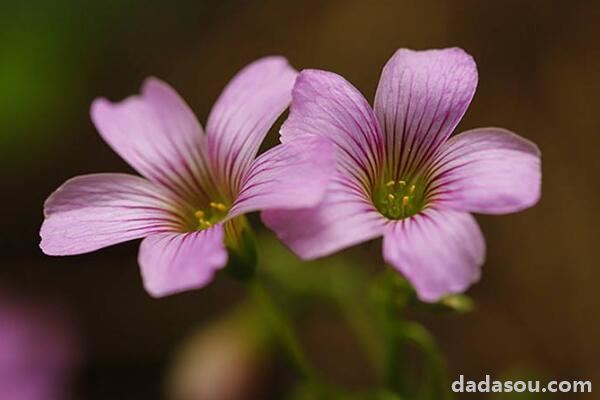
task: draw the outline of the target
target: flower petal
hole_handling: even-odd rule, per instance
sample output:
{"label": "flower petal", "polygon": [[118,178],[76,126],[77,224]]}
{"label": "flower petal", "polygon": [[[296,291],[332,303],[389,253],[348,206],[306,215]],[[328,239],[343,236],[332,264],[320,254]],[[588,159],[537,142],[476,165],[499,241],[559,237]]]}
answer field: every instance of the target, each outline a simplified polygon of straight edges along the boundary
{"label": "flower petal", "polygon": [[247,175],[243,182],[240,193],[229,213],[230,217],[253,211],[268,209],[288,209],[314,207],[323,197],[328,183],[335,172],[336,164],[333,146],[327,139],[316,137],[306,137],[276,146],[258,157],[249,168]]}
{"label": "flower petal", "polygon": [[215,173],[221,183],[228,187],[231,195],[235,194],[246,170],[257,154],[259,147],[272,125],[289,104],[291,99],[291,89],[297,73],[283,57],[266,57],[253,62],[240,71],[226,87],[212,109],[207,124],[207,132],[209,152]]}
{"label": "flower petal", "polygon": [[227,259],[227,251],[224,244],[224,230],[221,224],[214,226],[207,230],[184,233],[163,233],[150,236],[144,239],[141,244],[138,259],[145,288],[148,293],[155,297],[160,297],[205,286],[211,281],[216,271],[225,266]]}
{"label": "flower petal", "polygon": [[285,142],[296,137],[311,135],[326,137],[333,141],[338,151],[339,162],[344,171],[354,177],[366,188],[372,188],[379,173],[383,155],[382,138],[377,121],[371,108],[360,92],[342,77],[334,73],[316,70],[303,70],[298,77],[292,93],[292,103],[289,116],[281,128],[282,141]]}
{"label": "flower petal", "polygon": [[51,255],[68,255],[85,253],[122,242],[143,237],[153,233],[178,229],[182,221],[175,207],[175,200],[161,187],[139,177],[125,174],[95,174],[76,177],[69,180],[48,197],[44,207],[45,219],[40,230],[41,240],[40,246],[45,253]]}
{"label": "flower petal", "polygon": [[216,190],[208,167],[205,140],[201,127],[191,110],[172,88],[165,83],[155,78],[149,78],[144,82],[141,95],[130,97],[118,103],[112,103],[102,98],[94,100],[91,109],[92,119],[104,140],[125,160],[140,173],[152,181],[159,183],[191,201],[207,202],[216,197]]}
{"label": "flower petal", "polygon": [[368,199],[360,185],[352,179],[338,174],[333,177],[323,201],[313,208],[297,210],[268,210],[262,212],[262,220],[293,252],[303,259],[312,259],[328,255],[345,248],[376,238],[382,234],[386,221]]}
{"label": "flower petal", "polygon": [[385,229],[383,247],[384,258],[405,276],[414,286],[420,299],[431,302],[437,301],[445,295],[462,292],[473,283],[479,280],[481,267],[485,258],[485,245],[483,236],[473,216],[464,212],[428,208],[420,214],[390,223]]}
{"label": "flower petal", "polygon": [[385,136],[386,162],[386,170],[391,174],[389,179],[400,179],[419,169],[447,139],[464,114],[474,94],[477,83],[477,74],[476,65],[472,57],[459,48],[452,48],[440,50],[416,51],[401,49],[396,52],[384,67],[376,93],[374,109]]}
{"label": "flower petal", "polygon": [[451,138],[442,148],[441,154],[435,163],[431,185],[434,201],[447,207],[459,210],[491,214],[499,214],[520,211],[537,203],[541,194],[541,167],[540,152],[535,144],[509,131],[499,128],[482,128],[468,131]]}

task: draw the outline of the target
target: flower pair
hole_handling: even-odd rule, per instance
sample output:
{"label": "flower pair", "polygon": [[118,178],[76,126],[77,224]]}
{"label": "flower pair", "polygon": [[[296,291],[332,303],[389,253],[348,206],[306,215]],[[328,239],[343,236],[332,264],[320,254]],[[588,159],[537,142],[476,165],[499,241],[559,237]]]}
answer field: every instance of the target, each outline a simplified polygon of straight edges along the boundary
{"label": "flower pair", "polygon": [[[410,280],[422,300],[434,301],[447,294],[463,291],[478,278],[485,251],[483,236],[470,212],[497,214],[522,210],[536,203],[540,195],[540,156],[536,145],[506,130],[495,128],[474,129],[447,140],[465,112],[476,90],[477,72],[473,59],[460,49],[417,51],[399,49],[383,69],[373,108],[349,82],[329,71],[304,70],[299,75],[280,57],[261,58],[241,71],[226,88],[209,115],[205,133],[189,109],[169,86],[152,78],[143,85],[142,95],[114,104],[97,99],[92,106],[92,118],[103,138],[146,179],[126,174],[99,174],[73,178],[52,194],[46,202],[41,247],[47,254],[60,255],[83,253],[124,241],[144,237],[138,255],[145,287],[152,295],[160,296],[205,285],[227,261],[227,248],[235,251],[244,224],[243,213],[261,210],[264,223],[300,257],[310,260],[383,235],[384,258]],[[281,129],[281,143],[257,157],[258,148],[270,127],[291,101],[290,114]]]}

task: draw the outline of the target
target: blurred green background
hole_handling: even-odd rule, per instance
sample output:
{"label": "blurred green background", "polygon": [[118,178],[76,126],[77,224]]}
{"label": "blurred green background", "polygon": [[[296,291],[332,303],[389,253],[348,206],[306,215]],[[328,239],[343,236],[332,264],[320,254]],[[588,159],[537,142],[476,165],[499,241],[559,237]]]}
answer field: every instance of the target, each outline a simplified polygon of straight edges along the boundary
{"label": "blurred green background", "polygon": [[[63,303],[77,323],[84,345],[85,361],[77,380],[78,399],[161,399],[175,349],[196,329],[236,306],[245,295],[240,286],[222,277],[205,289],[158,300],[151,299],[142,289],[136,262],[137,243],[129,243],[87,255],[65,258],[46,258],[38,248],[38,230],[42,220],[42,203],[47,195],[69,177],[84,173],[131,170],[102,141],[89,120],[89,105],[96,95],[116,100],[136,92],[145,76],[156,75],[174,86],[203,122],[223,86],[244,64],[267,54],[284,54],[296,68],[318,68],[336,71],[352,81],[371,101],[382,66],[398,47],[425,48],[460,46],[475,56],[481,78],[475,99],[458,130],[491,125],[506,127],[536,142],[543,151],[543,198],[539,205],[523,213],[501,217],[478,217],[488,242],[488,257],[481,282],[469,291],[479,305],[474,313],[459,317],[419,316],[435,333],[448,359],[451,380],[461,373],[472,379],[507,375],[516,370],[556,379],[600,380],[600,250],[597,242],[600,236],[599,185],[600,2],[571,0],[567,2],[529,1],[275,1],[96,1],[36,0],[19,2],[3,0],[0,9],[0,202],[3,211],[1,284],[43,300]],[[370,385],[363,357],[344,326],[326,306],[315,306],[300,328],[313,359],[340,385]],[[268,367],[249,380],[258,384],[256,399],[278,399],[292,380],[285,368]],[[294,268],[295,258],[274,243],[264,255],[280,273],[303,274],[315,268],[334,271],[341,258],[327,259],[317,265]],[[382,262],[378,243],[364,245],[345,256],[354,261],[354,268],[369,270]],[[568,394],[556,399],[592,399],[593,395]],[[270,243],[273,234],[264,231],[261,235]]]}

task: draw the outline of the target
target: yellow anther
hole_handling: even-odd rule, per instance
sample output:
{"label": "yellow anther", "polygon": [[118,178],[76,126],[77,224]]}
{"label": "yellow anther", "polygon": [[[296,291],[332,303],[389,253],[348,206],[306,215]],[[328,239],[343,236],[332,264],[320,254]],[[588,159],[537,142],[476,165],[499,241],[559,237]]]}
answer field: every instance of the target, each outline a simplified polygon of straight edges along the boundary
{"label": "yellow anther", "polygon": [[395,196],[392,194],[388,194],[388,196],[387,197],[390,202],[393,202],[395,200]]}
{"label": "yellow anther", "polygon": [[416,188],[417,187],[413,184],[410,188],[409,193],[412,195],[414,192]]}
{"label": "yellow anther", "polygon": [[212,223],[209,221],[203,219],[199,219],[199,229],[204,229],[208,228],[212,226]]}
{"label": "yellow anther", "polygon": [[202,220],[205,216],[205,215],[204,211],[200,210],[199,210],[194,213],[194,214],[197,219]]}
{"label": "yellow anther", "polygon": [[390,187],[395,185],[396,182],[393,180],[388,181],[385,185],[386,187]]}
{"label": "yellow anther", "polygon": [[397,184],[401,187],[399,188],[403,188],[406,184],[406,181],[402,180],[401,180],[397,182],[399,183]]}
{"label": "yellow anther", "polygon": [[219,211],[226,211],[226,207],[223,203],[217,202],[210,202],[209,205],[210,207],[215,209]]}
{"label": "yellow anther", "polygon": [[402,200],[402,204],[405,208],[408,205],[409,201],[409,197],[407,196],[403,196]]}

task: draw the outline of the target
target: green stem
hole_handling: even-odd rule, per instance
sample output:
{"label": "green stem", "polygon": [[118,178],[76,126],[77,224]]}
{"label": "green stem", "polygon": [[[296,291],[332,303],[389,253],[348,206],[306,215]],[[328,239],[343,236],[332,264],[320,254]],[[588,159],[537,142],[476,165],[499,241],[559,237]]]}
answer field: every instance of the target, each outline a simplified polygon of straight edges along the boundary
{"label": "green stem", "polygon": [[372,369],[378,378],[384,374],[382,361],[385,357],[386,351],[380,337],[374,329],[372,325],[372,319],[367,310],[363,309],[364,305],[361,301],[360,297],[350,299],[346,302],[339,300],[338,304],[343,315],[352,330],[363,347]]}
{"label": "green stem", "polygon": [[[449,387],[446,379],[445,362],[437,346],[435,339],[424,326],[416,322],[401,319],[401,313],[408,303],[413,289],[404,281],[398,280],[396,276],[391,276],[382,275],[383,280],[380,284],[382,298],[381,305],[383,320],[383,330],[385,334],[387,347],[385,375],[387,389],[399,395],[421,400],[443,400],[449,398]],[[423,354],[425,361],[423,377],[419,386],[414,385],[417,377],[408,367],[406,353],[409,345],[415,346]]]}
{"label": "green stem", "polygon": [[399,330],[399,334],[406,341],[412,343],[421,349],[426,359],[426,378],[423,383],[421,391],[422,391],[421,397],[425,399],[440,400],[449,398],[449,388],[446,376],[445,362],[437,346],[435,339],[425,327],[420,324],[415,322],[408,321],[403,323]]}
{"label": "green stem", "polygon": [[405,395],[409,394],[408,391],[409,372],[405,367],[407,360],[405,348],[405,342],[398,327],[404,323],[399,320],[400,314],[392,314],[391,310],[387,310],[386,320],[384,323],[384,330],[386,338],[387,347],[385,375],[385,383],[387,388],[394,393]]}
{"label": "green stem", "polygon": [[399,332],[398,328],[403,322],[401,319],[401,314],[406,305],[407,292],[410,288],[405,285],[398,279],[398,275],[388,270],[387,270],[375,278],[373,285],[373,293],[374,305],[379,311],[381,327],[384,339],[386,351],[385,355],[384,378],[385,388],[392,393],[403,395],[408,395],[408,388],[410,381],[409,372],[405,367],[406,363],[405,344]]}
{"label": "green stem", "polygon": [[322,398],[328,399],[333,397],[331,391],[321,380],[316,370],[308,360],[303,351],[299,340],[295,334],[288,319],[278,306],[264,286],[255,279],[250,283],[249,287],[255,300],[259,305],[272,331],[289,358],[291,362],[300,375],[304,378],[309,386]]}

